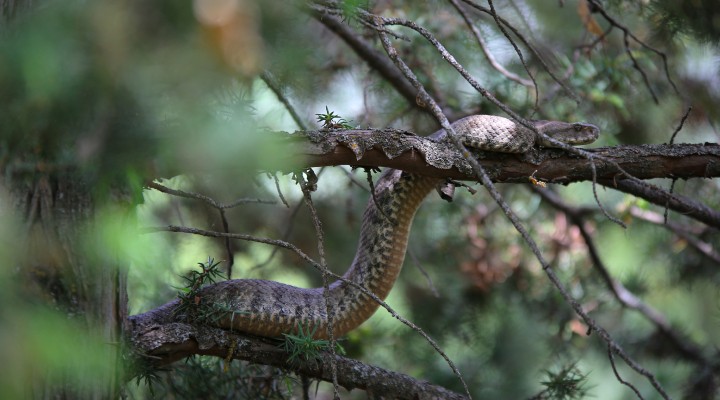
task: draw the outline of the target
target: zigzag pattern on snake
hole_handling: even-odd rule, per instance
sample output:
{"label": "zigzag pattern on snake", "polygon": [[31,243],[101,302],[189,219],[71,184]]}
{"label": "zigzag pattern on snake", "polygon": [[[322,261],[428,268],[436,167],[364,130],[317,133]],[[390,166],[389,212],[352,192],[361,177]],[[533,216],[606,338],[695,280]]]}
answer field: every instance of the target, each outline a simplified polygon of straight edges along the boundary
{"label": "zigzag pattern on snake", "polygon": [[[437,179],[390,169],[384,172],[376,185],[376,204],[371,198],[365,210],[356,255],[344,278],[366,288],[381,299],[385,299],[396,281],[404,261],[410,228],[416,212],[425,197],[439,183]],[[219,302],[236,311],[234,315],[222,319],[217,323],[221,327],[260,336],[273,337],[297,331],[298,326],[310,327],[316,338],[326,338],[328,317],[322,288],[305,289],[265,280],[243,279],[220,282],[210,295],[202,297],[202,302]],[[453,127],[466,145],[488,151],[518,153],[524,152],[535,145],[552,146],[532,131],[502,117],[483,115],[473,115],[454,122]],[[339,337],[356,327],[373,315],[379,305],[367,295],[343,281],[330,284],[328,296],[331,305],[334,336]],[[539,131],[567,144],[583,144],[592,142],[598,137],[599,129],[592,124],[551,121],[532,121]],[[442,129],[431,136],[435,140],[443,140],[445,133]],[[177,307],[176,301],[169,303],[164,307]]]}

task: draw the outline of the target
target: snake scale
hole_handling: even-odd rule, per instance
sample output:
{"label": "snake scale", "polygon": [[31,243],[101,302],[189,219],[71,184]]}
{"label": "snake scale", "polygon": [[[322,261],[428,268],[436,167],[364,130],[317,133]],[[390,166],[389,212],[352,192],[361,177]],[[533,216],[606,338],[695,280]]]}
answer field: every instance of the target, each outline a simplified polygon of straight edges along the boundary
{"label": "snake scale", "polygon": [[[364,213],[356,255],[344,278],[369,290],[381,299],[385,299],[399,274],[404,260],[410,228],[415,214],[424,198],[439,183],[438,179],[391,169],[385,171],[376,184],[376,201],[370,200]],[[272,281],[248,279],[222,281],[207,295],[202,297],[202,303],[217,302],[236,311],[233,315],[220,319],[218,323],[220,327],[265,337],[277,337],[284,333],[296,332],[299,326],[307,327],[306,331],[311,330],[316,338],[326,338],[328,318],[323,288],[303,289]],[[466,145],[491,152],[523,153],[535,145],[553,147],[532,131],[506,118],[486,115],[474,115],[456,121],[452,126]],[[373,299],[346,282],[336,281],[329,286],[328,298],[331,305],[334,336],[338,337],[353,329],[369,318],[379,306]],[[566,144],[584,144],[592,142],[598,137],[599,129],[592,124],[551,121],[531,121],[539,131]],[[434,140],[444,140],[445,132],[441,130],[429,137]],[[177,300],[164,306],[177,307]]]}

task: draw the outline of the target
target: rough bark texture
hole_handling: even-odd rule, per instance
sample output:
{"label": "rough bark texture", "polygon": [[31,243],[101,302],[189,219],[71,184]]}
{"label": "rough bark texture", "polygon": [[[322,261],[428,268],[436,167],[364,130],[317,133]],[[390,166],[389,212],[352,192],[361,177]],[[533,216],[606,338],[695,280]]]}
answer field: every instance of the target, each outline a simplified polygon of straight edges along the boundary
{"label": "rough bark texture", "polygon": [[[155,358],[157,365],[164,365],[194,354],[217,356],[222,358],[244,360],[291,370],[309,377],[326,381],[332,381],[330,366],[330,353],[322,353],[322,359],[298,363],[288,361],[288,354],[281,349],[281,342],[242,335],[219,329],[180,323],[169,323],[162,325],[135,316],[132,321],[133,329],[138,334],[134,339],[134,346]],[[382,396],[386,398],[409,399],[464,399],[465,397],[438,386],[402,374],[366,364],[341,356],[335,356],[338,372],[338,383],[348,390],[357,389],[366,390],[372,396]]]}
{"label": "rough bark texture", "polygon": [[[66,314],[71,321],[79,324],[91,335],[99,337],[108,344],[106,358],[111,365],[120,365],[118,344],[122,341],[121,326],[127,317],[126,272],[119,267],[117,261],[89,252],[85,240],[92,235],[96,216],[90,188],[81,175],[69,172],[55,175],[37,174],[31,179],[3,183],[9,186],[17,211],[23,214],[28,235],[18,242],[27,247],[20,262],[25,293],[35,294],[47,307]],[[117,398],[121,381],[117,375],[106,376],[104,381],[86,380],[84,387],[47,381],[41,367],[33,384],[33,396],[41,398]]]}
{"label": "rough bark texture", "polygon": [[[281,158],[278,165],[295,163],[295,167],[345,165],[390,167],[424,175],[442,178],[475,180],[474,174],[458,152],[448,142],[437,143],[409,132],[390,129],[376,130],[357,130],[322,132],[298,132],[292,135],[275,134],[279,145],[278,154],[286,154],[288,158]],[[720,177],[720,145],[712,143],[699,144],[651,145],[618,146],[584,150],[595,156],[597,179],[620,180],[626,177],[611,163],[615,163],[628,173],[640,179],[667,178]],[[566,184],[574,182],[592,180],[591,163],[587,158],[558,149],[536,149],[524,154],[509,154],[485,152],[474,152],[494,182],[526,183],[531,175],[550,183]]]}

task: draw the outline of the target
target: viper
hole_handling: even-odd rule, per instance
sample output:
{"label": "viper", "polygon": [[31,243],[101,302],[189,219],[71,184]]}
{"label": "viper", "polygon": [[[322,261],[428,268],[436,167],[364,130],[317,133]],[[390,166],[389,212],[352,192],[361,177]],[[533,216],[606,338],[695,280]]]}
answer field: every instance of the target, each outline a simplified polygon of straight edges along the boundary
{"label": "viper", "polygon": [[[382,174],[375,186],[375,199],[370,199],[364,213],[355,257],[343,278],[329,285],[327,294],[323,288],[300,288],[273,281],[250,279],[229,280],[217,283],[213,290],[199,294],[202,304],[221,304],[234,311],[216,322],[219,327],[264,337],[277,337],[285,333],[295,333],[300,326],[313,333],[315,338],[327,338],[328,320],[332,320],[334,337],[339,337],[355,328],[373,315],[379,306],[377,302],[348,281],[366,289],[384,300],[393,286],[401,270],[405,256],[410,228],[416,212],[425,197],[439,183],[438,179],[391,169]],[[524,153],[534,146],[553,147],[552,143],[533,131],[506,118],[488,115],[473,115],[454,122],[452,126],[465,145],[490,152]],[[572,145],[592,143],[598,137],[599,129],[592,124],[537,120],[531,122],[538,131],[560,142]],[[162,307],[171,316],[180,304],[176,299]],[[429,137],[436,141],[447,140],[445,130],[440,130]],[[332,314],[329,319],[328,308]],[[326,298],[330,306],[326,307]]]}

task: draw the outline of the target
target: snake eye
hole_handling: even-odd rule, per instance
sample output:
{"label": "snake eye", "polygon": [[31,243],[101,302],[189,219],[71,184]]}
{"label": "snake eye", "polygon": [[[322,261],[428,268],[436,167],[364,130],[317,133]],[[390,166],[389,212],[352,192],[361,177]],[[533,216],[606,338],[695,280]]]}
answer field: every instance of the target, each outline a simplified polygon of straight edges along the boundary
{"label": "snake eye", "polygon": [[576,132],[578,132],[582,131],[584,127],[582,125],[578,124],[574,124],[573,127]]}

